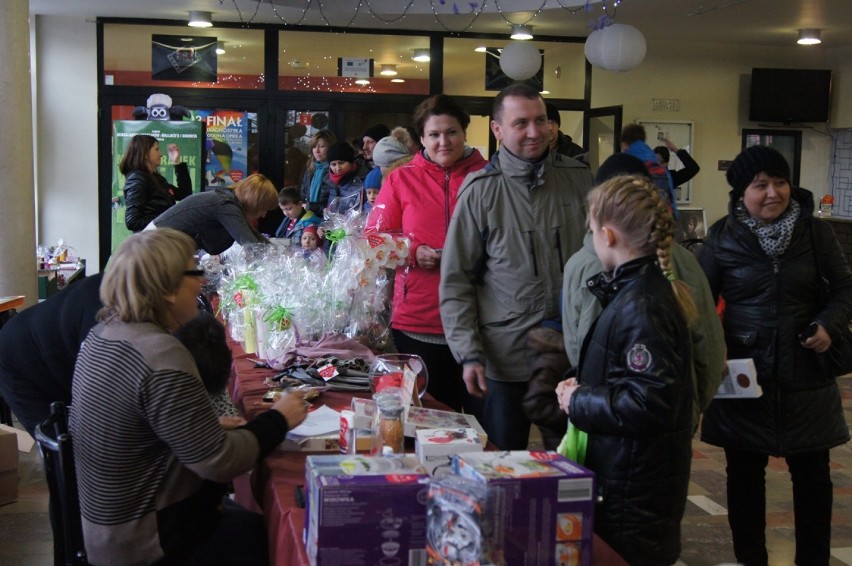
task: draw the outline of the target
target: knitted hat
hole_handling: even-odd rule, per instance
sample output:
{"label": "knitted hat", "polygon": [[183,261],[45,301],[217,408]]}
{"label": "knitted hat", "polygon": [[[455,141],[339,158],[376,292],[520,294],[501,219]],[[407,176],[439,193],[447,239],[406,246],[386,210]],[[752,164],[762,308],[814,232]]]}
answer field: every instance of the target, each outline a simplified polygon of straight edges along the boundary
{"label": "knitted hat", "polygon": [[330,163],[334,161],[341,161],[354,162],[355,158],[354,150],[347,142],[340,142],[331,146],[328,151],[327,158],[328,162]]}
{"label": "knitted hat", "polygon": [[726,177],[735,194],[741,195],[759,173],[763,172],[772,177],[780,177],[790,181],[790,167],[781,153],[771,147],[756,145],[747,148],[738,155],[730,165],[726,173]]}
{"label": "knitted hat", "polygon": [[400,141],[393,137],[388,136],[379,140],[373,150],[372,156],[374,164],[380,167],[387,167],[399,159],[410,156],[409,150]]}
{"label": "knitted hat", "polygon": [[380,189],[382,182],[382,173],[380,167],[376,167],[370,171],[364,179],[364,189]]}
{"label": "knitted hat", "polygon": [[551,103],[545,103],[547,116],[548,121],[553,121],[559,126],[561,126],[561,118],[558,109]]}
{"label": "knitted hat", "polygon": [[643,162],[638,158],[632,155],[625,153],[615,153],[606,159],[600,166],[595,176],[595,184],[598,185],[614,177],[621,175],[636,175],[648,178],[648,172]]}
{"label": "knitted hat", "polygon": [[307,226],[302,230],[302,234],[309,233],[313,233],[317,238],[319,240],[318,230],[316,225],[312,224]]}
{"label": "knitted hat", "polygon": [[368,137],[372,139],[377,142],[390,134],[390,129],[386,125],[382,124],[376,124],[365,131],[364,136],[361,137]]}

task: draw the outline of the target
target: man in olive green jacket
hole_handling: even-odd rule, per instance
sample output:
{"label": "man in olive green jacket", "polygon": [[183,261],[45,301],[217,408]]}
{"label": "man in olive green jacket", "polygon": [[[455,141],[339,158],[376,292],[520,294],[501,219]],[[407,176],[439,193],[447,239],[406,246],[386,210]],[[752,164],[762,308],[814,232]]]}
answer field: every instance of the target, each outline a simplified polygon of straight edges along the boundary
{"label": "man in olive green jacket", "polygon": [[548,151],[548,123],[545,105],[538,91],[517,83],[501,91],[494,103],[491,129],[502,146],[486,168],[471,174],[459,190],[458,203],[449,227],[441,262],[441,315],[448,344],[464,368],[463,376],[469,393],[484,398],[483,425],[492,443],[505,450],[526,448],[531,426],[521,406],[531,372],[525,342],[527,331],[546,319],[558,317],[563,264],[582,244],[587,213],[586,196],[593,183],[588,168],[578,161]]}

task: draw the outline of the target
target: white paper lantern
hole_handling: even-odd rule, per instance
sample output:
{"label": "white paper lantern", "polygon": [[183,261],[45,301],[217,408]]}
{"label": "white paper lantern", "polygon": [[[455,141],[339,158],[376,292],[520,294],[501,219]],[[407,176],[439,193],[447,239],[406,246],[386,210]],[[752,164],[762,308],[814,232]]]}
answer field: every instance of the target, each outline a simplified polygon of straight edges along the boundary
{"label": "white paper lantern", "polygon": [[508,77],[518,81],[525,80],[534,76],[541,69],[542,59],[539,50],[528,42],[520,41],[515,42],[510,42],[502,51],[499,62],[502,70]]}
{"label": "white paper lantern", "polygon": [[643,60],[646,53],[646,42],[642,33],[634,27],[617,23],[592,32],[585,43],[585,56],[593,66],[612,71],[621,72],[630,70],[639,66]]}

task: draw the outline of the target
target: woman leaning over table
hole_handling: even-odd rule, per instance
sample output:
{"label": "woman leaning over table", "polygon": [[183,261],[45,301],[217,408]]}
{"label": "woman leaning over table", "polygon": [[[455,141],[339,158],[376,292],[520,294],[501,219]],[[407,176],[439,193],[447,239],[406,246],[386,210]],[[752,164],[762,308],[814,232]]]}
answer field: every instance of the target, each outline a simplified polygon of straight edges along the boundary
{"label": "woman leaning over table", "polygon": [[190,196],[156,218],[148,228],[173,228],[191,236],[195,239],[197,247],[213,255],[222,253],[236,242],[242,245],[253,243],[268,243],[267,239],[256,230],[257,221],[265,216],[268,210],[278,208],[278,193],[272,182],[262,174],[253,174],[246,177],[232,187],[219,188]]}
{"label": "woman leaning over table", "polygon": [[271,408],[246,425],[227,432],[220,426],[190,353],[171,333],[197,315],[196,301],[204,274],[194,263],[195,246],[191,238],[174,230],[164,229],[133,234],[120,245],[107,266],[100,292],[104,307],[99,314],[100,322],[83,343],[75,369],[70,429],[73,435],[85,545],[92,564],[267,564],[266,537],[262,518],[223,500],[226,482],[251,469],[283,440],[288,430],[306,418],[306,404],[301,393],[287,394]]}
{"label": "woman leaning over table", "polygon": [[142,231],[151,221],[178,201],[189,196],[192,192],[192,183],[186,163],[180,162],[181,154],[177,144],[168,144],[167,149],[169,159],[174,165],[178,186],[170,185],[158,171],[162,155],[158,140],[150,135],[139,134],[133,137],[118,167],[125,178],[124,192],[125,200],[125,223],[128,229],[134,232]]}
{"label": "woman leaning over table", "polygon": [[450,96],[436,94],[420,103],[414,113],[415,127],[424,147],[411,161],[393,170],[384,181],[367,223],[367,231],[400,232],[411,239],[410,264],[396,270],[391,324],[396,348],[401,352],[421,355],[431,375],[427,390],[432,396],[456,410],[477,413],[475,400],[468,394],[462,378],[462,367],[456,362],[444,336],[439,310],[440,259],[449,223],[457,202],[458,191],[467,174],[483,168],[487,163],[478,150],[466,146],[466,131],[471,119]]}
{"label": "woman leaning over table", "polygon": [[[723,320],[729,359],[753,358],[764,395],[755,399],[716,399],[710,404],[703,421],[701,440],[724,448],[727,462],[727,486],[728,516],[737,560],[747,566],[768,564],[765,536],[765,471],[769,456],[785,457],[792,479],[797,564],[827,565],[829,561],[832,501],[832,485],[829,468],[829,449],[850,440],[835,377],[823,369],[818,358],[840,334],[852,315],[852,274],[829,224],[813,217],[813,193],[790,185],[790,168],[782,155],[771,147],[753,146],[739,154],[726,173],[730,191],[729,214],[713,225],[698,258],[708,278],[714,298],[723,297],[726,305]],[[812,323],[816,323],[816,333],[802,342],[797,336]],[[832,289],[826,303],[821,288],[820,271]]]}

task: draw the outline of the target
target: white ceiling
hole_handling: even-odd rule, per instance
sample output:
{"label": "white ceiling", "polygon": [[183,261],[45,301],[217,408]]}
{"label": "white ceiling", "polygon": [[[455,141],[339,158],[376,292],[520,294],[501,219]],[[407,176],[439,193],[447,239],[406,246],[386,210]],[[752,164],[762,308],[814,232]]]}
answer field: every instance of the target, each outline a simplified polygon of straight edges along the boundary
{"label": "white ceiling", "polygon": [[[438,31],[466,31],[474,33],[501,33],[510,29],[507,22],[532,24],[536,33],[560,36],[587,36],[591,29],[590,23],[604,15],[601,0],[590,0],[588,11],[582,10],[585,0],[273,0],[192,0],[30,0],[30,12],[34,14],[79,15],[91,18],[106,17],[185,20],[189,10],[212,11],[214,21],[267,23]],[[750,45],[793,46],[798,28],[815,28],[823,30],[823,44],[809,49],[827,49],[852,45],[852,0],[621,0],[615,11],[615,21],[637,27],[651,40],[664,39]],[[470,15],[471,6],[485,5],[477,18]],[[605,0],[611,13],[614,0]]]}

